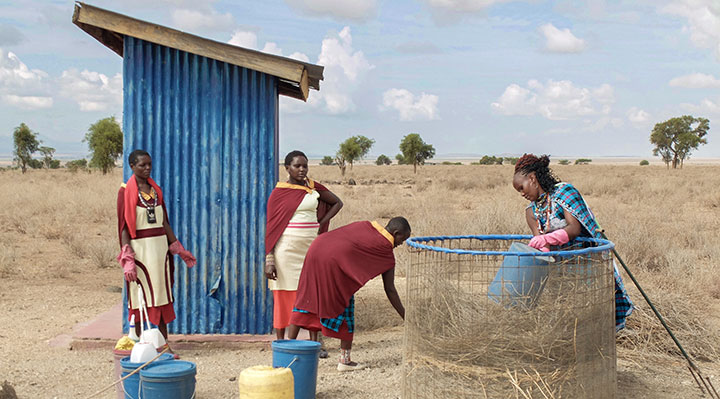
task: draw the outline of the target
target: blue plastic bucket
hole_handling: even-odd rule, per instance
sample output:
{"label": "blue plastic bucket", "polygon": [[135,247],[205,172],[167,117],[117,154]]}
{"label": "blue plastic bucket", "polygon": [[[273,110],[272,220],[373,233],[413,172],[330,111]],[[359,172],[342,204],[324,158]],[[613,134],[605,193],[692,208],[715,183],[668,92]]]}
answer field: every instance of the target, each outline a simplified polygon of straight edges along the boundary
{"label": "blue plastic bucket", "polygon": [[[139,390],[139,385],[140,381],[139,372],[126,379],[121,383],[125,394],[125,399],[137,399],[141,398]],[[124,377],[131,373],[144,364],[145,363],[138,363],[130,362],[130,357],[128,356],[120,360],[121,372],[121,377]],[[165,353],[146,367],[163,362],[175,361],[174,360],[173,354]]]}
{"label": "blue plastic bucket", "polygon": [[295,399],[315,399],[319,353],[321,346],[320,342],[303,340],[277,340],[272,342],[273,358],[273,367],[289,367],[293,373],[294,385]]}
{"label": "blue plastic bucket", "polygon": [[488,292],[488,297],[499,303],[509,307],[518,306],[533,306],[542,291],[548,275],[548,261],[552,261],[551,257],[543,256],[543,252],[518,242],[513,242],[507,252],[518,252],[537,253],[537,256],[505,255],[502,264],[489,287]]}
{"label": "blue plastic bucket", "polygon": [[194,397],[196,380],[195,381],[196,369],[196,365],[192,362],[180,360],[170,362],[165,362],[151,365],[140,371],[140,380],[142,399],[190,399]]}

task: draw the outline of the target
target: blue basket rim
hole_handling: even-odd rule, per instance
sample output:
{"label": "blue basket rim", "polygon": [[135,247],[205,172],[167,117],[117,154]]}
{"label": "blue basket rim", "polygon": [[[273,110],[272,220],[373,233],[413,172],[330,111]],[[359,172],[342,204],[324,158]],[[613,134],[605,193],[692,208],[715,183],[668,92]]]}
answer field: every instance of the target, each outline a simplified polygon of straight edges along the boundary
{"label": "blue basket rim", "polygon": [[532,238],[532,235],[452,235],[450,236],[433,236],[411,237],[406,240],[406,244],[411,247],[417,249],[422,249],[437,252],[465,255],[488,255],[511,256],[529,256],[533,257],[542,256],[572,256],[583,255],[602,252],[611,250],[616,246],[613,242],[604,239],[584,237],[577,237],[573,242],[587,242],[597,244],[597,246],[584,248],[575,250],[569,250],[542,252],[522,252],[500,251],[486,251],[444,248],[425,244],[421,242],[450,240],[455,239],[474,239],[487,241],[494,240],[528,240]]}

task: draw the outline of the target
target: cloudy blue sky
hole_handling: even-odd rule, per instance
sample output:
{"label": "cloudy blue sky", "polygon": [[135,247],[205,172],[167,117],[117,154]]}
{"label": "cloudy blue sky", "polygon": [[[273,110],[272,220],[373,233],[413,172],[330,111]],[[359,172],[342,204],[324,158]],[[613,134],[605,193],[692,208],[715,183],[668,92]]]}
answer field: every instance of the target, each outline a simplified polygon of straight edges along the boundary
{"label": "cloudy blue sky", "polygon": [[[325,65],[325,77],[319,92],[312,91],[308,103],[282,98],[280,121],[281,153],[298,148],[314,155],[334,154],[339,142],[358,133],[377,140],[371,154],[396,154],[402,136],[415,132],[434,145],[439,155],[548,153],[561,156],[651,156],[649,133],[655,123],[684,114],[706,117],[712,122],[707,144],[694,157],[720,157],[720,3],[716,0],[391,0],[274,0],[256,1],[190,0],[95,0],[87,3],[220,41]],[[90,123],[112,114],[122,119],[122,59],[71,23],[72,0],[0,0],[0,155],[12,152],[12,130],[23,121],[61,154],[85,155],[86,147],[81,141]]]}

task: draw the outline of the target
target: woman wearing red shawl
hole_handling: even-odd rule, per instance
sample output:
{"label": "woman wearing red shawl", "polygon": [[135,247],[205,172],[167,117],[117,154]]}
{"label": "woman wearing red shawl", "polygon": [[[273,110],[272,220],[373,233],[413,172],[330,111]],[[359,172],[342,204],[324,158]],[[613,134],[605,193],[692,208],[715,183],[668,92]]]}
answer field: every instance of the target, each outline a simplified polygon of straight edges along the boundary
{"label": "woman wearing red shawl", "polygon": [[[172,289],[174,270],[173,255],[179,255],[189,268],[196,264],[196,259],[189,251],[185,250],[176,237],[167,219],[167,213],[161,189],[151,178],[152,162],[150,155],[142,150],[135,150],[127,158],[133,173],[127,183],[122,185],[119,191],[117,201],[118,229],[121,252],[118,258],[124,272],[129,312],[129,318],[135,315],[135,320],[140,320],[139,313],[138,290],[142,291],[147,308],[149,321],[157,326],[167,340],[167,324],[175,319]],[[141,324],[136,322],[135,327],[136,335],[140,335]]]}
{"label": "woman wearing red shawl", "polygon": [[404,242],[411,235],[411,227],[404,217],[393,217],[384,228],[376,222],[365,221],[352,223],[320,236],[314,241],[308,250],[301,276],[288,334],[290,339],[296,339],[300,327],[306,328],[312,331],[322,331],[324,335],[340,339],[340,355],[337,371],[361,370],[365,366],[351,361],[350,355],[355,324],[354,311],[354,294],[369,281],[377,276],[382,275],[384,289],[389,302],[404,320],[405,311],[394,284],[395,259],[393,250]]}
{"label": "woman wearing red shawl", "polygon": [[[293,151],[286,155],[284,164],[289,176],[287,182],[279,182],[270,195],[267,206],[266,247],[265,275],[269,280],[269,288],[273,291],[274,307],[273,325],[278,339],[284,339],[285,329],[288,325],[296,295],[300,273],[307,250],[318,234],[327,232],[330,219],[336,215],[343,206],[342,201],[324,186],[308,178],[308,160],[303,152]],[[311,339],[317,340],[317,332],[311,332]]]}

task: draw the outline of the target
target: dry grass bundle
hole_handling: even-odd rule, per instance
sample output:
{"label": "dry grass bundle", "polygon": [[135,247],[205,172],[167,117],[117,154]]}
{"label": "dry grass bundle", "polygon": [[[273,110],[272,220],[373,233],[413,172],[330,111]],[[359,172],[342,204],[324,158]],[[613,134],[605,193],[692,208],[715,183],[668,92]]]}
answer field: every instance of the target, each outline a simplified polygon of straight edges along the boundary
{"label": "dry grass bundle", "polygon": [[[432,264],[433,274],[428,273],[428,263],[419,267],[411,266],[408,278],[408,316],[406,322],[406,384],[418,391],[409,397],[420,398],[444,397],[437,392],[438,379],[451,382],[457,397],[503,397],[517,395],[545,395],[549,397],[593,397],[584,391],[590,387],[602,387],[605,382],[614,380],[614,321],[609,299],[612,294],[609,261],[596,256],[594,267],[606,272],[588,274],[587,270],[571,269],[572,263],[568,260],[550,266],[548,276],[536,298],[514,296],[498,303],[488,297],[489,280],[481,268],[492,268],[493,276],[501,259],[479,256],[458,256],[459,261]],[[474,269],[478,281],[467,281],[469,269]],[[480,394],[478,381],[482,381],[484,393]],[[613,382],[603,389],[611,389]]]}
{"label": "dry grass bundle", "polygon": [[[720,335],[717,330],[709,327],[707,319],[698,317],[697,312],[702,305],[688,296],[677,293],[669,293],[654,304],[687,353],[696,360],[703,361],[717,361],[720,357],[718,350],[718,342],[720,342]],[[627,328],[618,334],[618,346],[624,349],[621,353],[627,358],[634,358],[645,357],[649,354],[664,356],[670,355],[680,357],[681,353],[647,304],[641,302],[636,304],[636,308],[627,323]]]}

